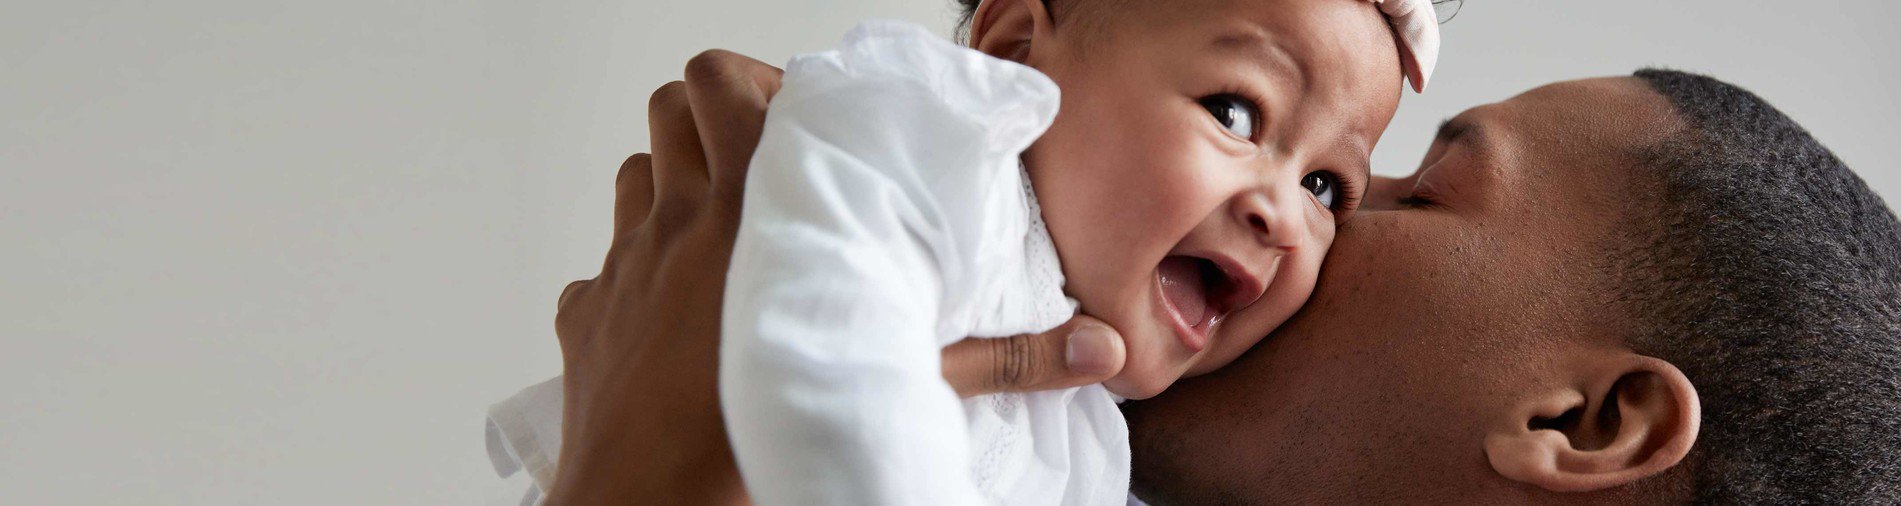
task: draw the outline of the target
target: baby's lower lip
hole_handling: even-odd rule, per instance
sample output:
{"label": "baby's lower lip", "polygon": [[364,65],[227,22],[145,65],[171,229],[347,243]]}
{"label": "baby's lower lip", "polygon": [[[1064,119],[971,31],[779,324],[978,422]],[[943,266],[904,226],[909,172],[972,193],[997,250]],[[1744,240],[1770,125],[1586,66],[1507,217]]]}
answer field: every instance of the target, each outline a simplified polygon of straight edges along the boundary
{"label": "baby's lower lip", "polygon": [[1182,345],[1192,352],[1199,352],[1207,346],[1212,313],[1203,283],[1194,259],[1171,256],[1163,260],[1156,270],[1156,278],[1158,298],[1169,324],[1173,327]]}

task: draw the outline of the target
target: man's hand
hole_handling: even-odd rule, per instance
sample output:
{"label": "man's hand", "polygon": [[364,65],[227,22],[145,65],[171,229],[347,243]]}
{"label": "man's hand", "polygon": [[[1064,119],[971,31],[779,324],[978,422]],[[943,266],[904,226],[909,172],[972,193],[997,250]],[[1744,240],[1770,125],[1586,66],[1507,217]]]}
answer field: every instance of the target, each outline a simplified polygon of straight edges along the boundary
{"label": "man's hand", "polygon": [[[651,502],[702,504],[744,503],[746,499],[720,415],[716,384],[721,299],[738,222],[746,168],[761,133],[768,101],[778,91],[780,70],[729,51],[708,51],[688,62],[685,81],[666,84],[651,95],[649,110],[653,155],[637,154],[624,161],[617,176],[613,239],[599,277],[571,283],[559,298],[556,329],[564,360],[563,449],[548,504],[617,504]],[[943,373],[961,395],[1054,389],[1100,382],[1120,370],[1125,355],[1121,340],[1109,326],[1084,316],[1048,333],[1005,339],[969,339],[945,349]]]}
{"label": "man's hand", "polygon": [[1125,360],[1124,344],[1119,335],[1105,323],[1087,316],[1077,316],[1065,324],[1045,333],[1018,336],[1006,339],[966,339],[948,346],[943,353],[944,376],[961,397],[1003,392],[1022,392],[1058,389],[1086,385],[1103,381],[1119,372]]}
{"label": "man's hand", "polygon": [[720,301],[738,220],[745,169],[762,127],[767,102],[778,89],[779,69],[732,53],[711,51],[695,57],[687,66],[686,81],[668,83],[652,94],[648,108],[653,155],[637,154],[624,161],[617,176],[613,239],[599,277],[570,284],[559,297],[556,329],[564,360],[563,446],[555,485],[549,493],[550,504],[621,504],[656,501],[691,504],[744,503],[744,495],[719,413],[716,390]]}

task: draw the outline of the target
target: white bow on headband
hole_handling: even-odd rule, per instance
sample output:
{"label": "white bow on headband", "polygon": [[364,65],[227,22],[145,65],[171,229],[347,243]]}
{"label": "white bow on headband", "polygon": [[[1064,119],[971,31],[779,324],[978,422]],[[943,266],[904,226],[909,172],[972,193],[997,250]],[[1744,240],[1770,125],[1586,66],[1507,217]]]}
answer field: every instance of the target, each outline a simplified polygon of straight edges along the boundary
{"label": "white bow on headband", "polygon": [[1400,49],[1402,70],[1416,92],[1423,92],[1435,66],[1440,46],[1437,18],[1430,0],[1367,0],[1377,5],[1393,29]]}

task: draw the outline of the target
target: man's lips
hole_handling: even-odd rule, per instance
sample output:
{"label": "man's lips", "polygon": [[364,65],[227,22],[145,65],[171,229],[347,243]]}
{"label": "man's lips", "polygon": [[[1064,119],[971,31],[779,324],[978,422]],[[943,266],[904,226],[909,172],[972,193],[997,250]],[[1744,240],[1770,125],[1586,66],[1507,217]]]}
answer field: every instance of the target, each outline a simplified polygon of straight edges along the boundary
{"label": "man's lips", "polygon": [[1216,255],[1206,258],[1184,255],[1172,255],[1163,259],[1158,266],[1156,275],[1164,306],[1183,345],[1193,352],[1199,352],[1208,345],[1213,328],[1229,313],[1252,304],[1264,293],[1265,287],[1260,279],[1228,257]]}

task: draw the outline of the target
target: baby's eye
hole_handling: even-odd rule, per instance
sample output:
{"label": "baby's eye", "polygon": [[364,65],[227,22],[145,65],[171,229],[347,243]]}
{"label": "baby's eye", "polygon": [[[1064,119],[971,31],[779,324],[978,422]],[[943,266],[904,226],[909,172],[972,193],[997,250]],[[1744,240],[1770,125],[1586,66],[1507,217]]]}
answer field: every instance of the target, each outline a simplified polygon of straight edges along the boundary
{"label": "baby's eye", "polygon": [[1301,185],[1310,192],[1323,207],[1334,210],[1337,197],[1338,182],[1337,177],[1332,172],[1319,171],[1306,174],[1301,181]]}
{"label": "baby's eye", "polygon": [[1218,122],[1232,134],[1240,138],[1252,141],[1259,123],[1259,111],[1250,100],[1231,94],[1221,94],[1201,98],[1199,102]]}

